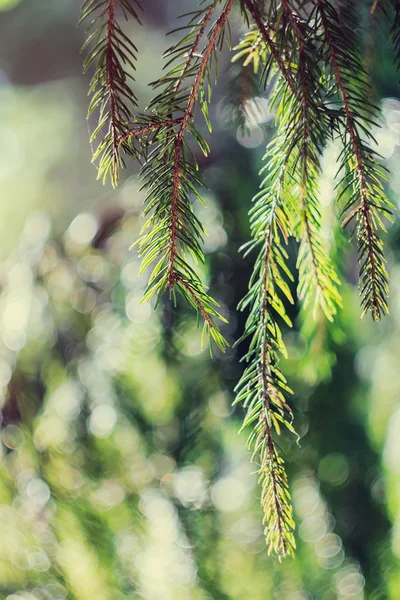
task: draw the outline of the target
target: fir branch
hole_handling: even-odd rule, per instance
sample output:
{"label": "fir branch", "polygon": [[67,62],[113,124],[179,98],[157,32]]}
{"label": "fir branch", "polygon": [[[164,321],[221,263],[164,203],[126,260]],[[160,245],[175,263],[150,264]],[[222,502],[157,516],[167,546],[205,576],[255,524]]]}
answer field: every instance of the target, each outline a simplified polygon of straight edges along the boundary
{"label": "fir branch", "polygon": [[[387,309],[388,280],[382,242],[377,236],[392,208],[383,191],[384,173],[372,149],[371,125],[375,116],[367,75],[360,60],[355,21],[346,1],[337,8],[334,0],[270,0],[238,0],[248,30],[236,48],[234,60],[243,59],[244,74],[258,75],[265,88],[271,84],[271,108],[276,110],[278,133],[266,154],[261,189],[250,212],[251,240],[244,248],[257,253],[248,292],[239,307],[250,310],[241,340],[249,340],[245,370],[237,388],[236,403],[242,403],[247,410],[242,428],[252,427],[248,442],[258,466],[267,546],[280,557],[293,555],[295,547],[293,514],[285,468],[276,440],[282,425],[293,433],[290,391],[279,364],[286,352],[280,324],[292,325],[284,304],[293,301],[285,245],[293,234],[300,243],[297,264],[299,274],[298,297],[303,303],[303,314],[308,317],[307,307],[311,306],[315,325],[311,329],[317,351],[327,335],[326,322],[316,335],[323,313],[331,322],[342,300],[338,291],[339,280],[322,238],[319,196],[320,157],[328,141],[339,134],[344,144],[339,159],[339,198],[346,197],[344,226],[356,220],[363,314],[369,310],[376,321]],[[139,243],[142,271],[153,265],[143,300],[168,292],[175,303],[178,291],[203,321],[202,345],[207,337],[223,351],[227,345],[219,330],[218,321],[223,319],[194,266],[204,261],[202,243],[205,230],[193,211],[193,198],[202,201],[200,190],[202,183],[192,145],[193,140],[206,156],[210,147],[196,125],[195,114],[199,107],[210,130],[209,108],[218,53],[229,31],[228,18],[236,0],[210,0],[186,16],[183,37],[166,52],[165,74],[152,85],[157,92],[145,115],[134,118],[135,97],[129,85],[127,69],[135,69],[136,47],[120,28],[116,16],[117,7],[138,21],[137,0],[84,0],[82,20],[94,15],[86,45],[90,47],[84,70],[96,65],[90,88],[89,117],[95,110],[99,113],[98,124],[92,136],[94,141],[103,129],[107,130],[92,159],[100,158],[99,175],[116,185],[125,154],[140,159],[146,196],[144,214],[147,219]],[[242,128],[246,126],[246,104],[259,83],[255,78],[239,81],[237,111],[233,114]],[[400,63],[400,1],[389,0],[395,12],[391,35],[397,59]],[[383,5],[374,0],[371,13]]]}
{"label": "fir branch", "polygon": [[269,552],[281,557],[293,555],[295,547],[293,513],[283,460],[279,454],[273,436],[273,429],[279,436],[282,424],[293,432],[292,413],[286,398],[291,392],[279,367],[279,358],[286,353],[277,317],[291,325],[281,297],[294,302],[288,284],[292,277],[286,265],[287,255],[282,246],[282,239],[288,240],[290,219],[289,210],[290,200],[284,185],[286,160],[282,153],[277,161],[268,164],[261,172],[267,172],[251,213],[252,240],[246,247],[246,252],[259,249],[248,293],[240,305],[241,311],[249,306],[250,310],[243,336],[239,342],[247,338],[251,338],[249,350],[245,357],[248,364],[236,389],[237,395],[234,403],[242,403],[247,410],[242,428],[253,426],[247,445],[253,449],[253,460],[260,461],[259,473],[262,490],[261,500],[264,512],[265,534]]}
{"label": "fir branch", "polygon": [[95,71],[90,84],[89,93],[92,97],[88,111],[88,118],[95,112],[99,113],[97,125],[91,137],[92,143],[102,131],[107,130],[93,153],[93,161],[99,159],[98,176],[105,182],[109,176],[114,187],[118,184],[120,168],[125,166],[123,154],[133,157],[139,156],[137,151],[129,138],[123,137],[130,123],[134,118],[133,110],[137,105],[137,100],[128,82],[133,77],[125,70],[129,68],[135,70],[137,48],[123,31],[118,22],[116,14],[117,7],[120,7],[126,19],[130,16],[140,23],[137,10],[140,6],[137,0],[84,0],[80,22],[90,18],[92,19],[88,29],[88,37],[82,49],[91,48],[84,63],[84,73],[95,64]]}
{"label": "fir branch", "polygon": [[[269,160],[268,174],[262,185],[262,190],[251,213],[252,238],[249,249],[261,246],[248,293],[240,308],[251,307],[243,338],[252,337],[249,353],[245,357],[249,364],[239,384],[236,402],[243,402],[247,409],[244,426],[257,422],[248,442],[254,449],[254,458],[260,457],[260,477],[263,481],[262,496],[266,527],[266,536],[270,551],[282,556],[293,554],[295,543],[293,532],[294,525],[283,460],[279,455],[272,434],[272,428],[279,434],[281,422],[292,431],[292,414],[286,398],[290,392],[279,366],[279,358],[286,353],[277,319],[281,319],[291,325],[278,290],[288,300],[293,301],[286,278],[292,279],[285,263],[286,255],[281,245],[294,231],[293,211],[300,210],[300,224],[294,228],[301,240],[298,263],[299,271],[299,295],[305,306],[312,301],[315,315],[319,306],[331,321],[341,298],[337,290],[338,278],[320,239],[320,226],[317,193],[317,178],[320,169],[319,158],[327,139],[331,137],[329,113],[321,85],[322,77],[313,38],[313,30],[308,23],[295,16],[287,0],[283,0],[281,5],[288,21],[275,34],[279,47],[285,49],[285,61],[291,64],[290,79],[281,71],[270,103],[277,108],[278,134],[266,156]],[[261,51],[251,41],[251,32],[248,40],[242,43],[239,54],[248,61]]]}
{"label": "fir branch", "polygon": [[382,179],[386,179],[382,168],[378,163],[368,142],[373,139],[370,130],[370,124],[375,112],[370,100],[370,89],[368,77],[359,59],[357,47],[354,42],[356,25],[353,15],[348,11],[341,20],[335,8],[328,0],[317,0],[318,13],[324,33],[325,44],[342,103],[344,114],[345,129],[342,133],[344,146],[341,156],[341,166],[345,174],[340,183],[341,192],[340,197],[350,188],[351,193],[343,212],[347,212],[343,227],[356,218],[357,226],[358,252],[360,269],[360,290],[364,315],[369,310],[377,322],[388,309],[386,298],[388,291],[388,278],[383,250],[383,244],[377,233],[379,228],[385,230],[382,217],[390,218],[392,206],[384,195]]}
{"label": "fir branch", "polygon": [[337,288],[340,282],[320,237],[320,214],[318,194],[318,177],[320,170],[320,157],[327,141],[331,136],[331,121],[325,100],[325,92],[321,85],[323,78],[319,63],[314,40],[314,30],[309,23],[295,14],[288,0],[282,0],[282,6],[290,23],[297,49],[297,70],[294,76],[297,93],[293,100],[292,107],[286,109],[288,115],[287,140],[294,153],[292,160],[292,177],[297,184],[300,201],[300,221],[297,232],[300,242],[298,261],[299,277],[298,298],[304,301],[305,306],[312,303],[315,318],[319,307],[322,309],[328,319],[332,321],[337,310],[337,306],[341,306],[341,298]]}
{"label": "fir branch", "polygon": [[[224,38],[226,22],[235,0],[226,0],[219,17],[205,35],[219,1],[215,0],[211,5],[191,14],[187,26],[189,33],[167,51],[169,72],[152,85],[162,90],[149,105],[158,124],[146,163],[142,171],[144,185],[147,189],[145,214],[149,216],[144,228],[150,230],[138,241],[144,269],[157,259],[157,264],[150,278],[145,297],[149,298],[155,293],[162,294],[167,288],[175,298],[175,288],[179,289],[188,302],[193,305],[204,319],[203,339],[207,333],[223,351],[227,343],[219,332],[216,319],[223,319],[215,308],[216,304],[206,292],[201,280],[188,261],[189,256],[196,262],[202,262],[204,257],[201,245],[204,229],[194,214],[191,201],[192,194],[201,200],[198,189],[203,184],[196,171],[196,162],[188,158],[193,155],[186,139],[188,134],[194,138],[204,153],[208,154],[208,145],[194,124],[195,106],[199,104],[209,126],[208,103],[205,88],[211,76],[212,61]],[[200,45],[205,37],[206,43],[203,51],[199,53]]]}
{"label": "fir branch", "polygon": [[[199,48],[202,39],[209,23],[216,8],[216,2],[213,2],[205,13],[197,32],[195,36],[187,59],[185,63],[181,73],[178,79],[174,85],[174,91],[176,95],[183,84],[185,77],[188,73],[195,56]],[[228,7],[228,14],[230,10]],[[223,28],[224,24],[223,22],[222,26]],[[217,31],[217,35],[219,34]]]}

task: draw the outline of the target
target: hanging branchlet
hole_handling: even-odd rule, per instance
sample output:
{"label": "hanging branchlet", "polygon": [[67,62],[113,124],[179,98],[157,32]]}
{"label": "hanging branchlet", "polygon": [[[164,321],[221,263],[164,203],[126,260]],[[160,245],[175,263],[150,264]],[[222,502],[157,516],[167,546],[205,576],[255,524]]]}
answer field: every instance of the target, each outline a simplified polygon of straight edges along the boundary
{"label": "hanging branchlet", "polygon": [[343,9],[339,16],[333,4],[328,0],[317,0],[316,17],[324,33],[325,61],[330,67],[332,74],[336,81],[337,101],[343,112],[341,132],[343,147],[340,157],[339,171],[342,175],[338,185],[340,191],[339,198],[345,198],[343,227],[355,221],[358,245],[361,302],[363,307],[363,314],[370,311],[374,320],[378,321],[388,309],[386,297],[388,293],[388,279],[382,241],[378,235],[379,229],[385,231],[384,219],[391,220],[392,205],[385,196],[383,182],[386,178],[385,170],[378,161],[378,157],[371,147],[371,143],[376,143],[370,131],[377,111],[371,102],[371,89],[368,76],[360,60],[356,33],[357,25],[354,15],[350,10]]}
{"label": "hanging branchlet", "polygon": [[102,178],[104,183],[109,177],[114,187],[118,184],[120,168],[125,166],[123,154],[136,158],[138,154],[131,139],[124,137],[129,125],[134,119],[134,109],[137,105],[137,99],[131,88],[130,83],[133,79],[131,72],[135,70],[137,48],[118,23],[117,13],[118,9],[125,18],[131,17],[140,23],[138,12],[140,6],[137,0],[84,0],[80,22],[90,20],[87,39],[82,50],[90,49],[83,65],[85,72],[95,66],[95,72],[91,80],[89,92],[91,99],[88,111],[88,119],[95,112],[98,116],[97,124],[91,136],[91,143],[101,136],[101,140],[93,152],[93,161],[98,161],[98,178]]}
{"label": "hanging branchlet", "polygon": [[235,0],[227,0],[223,4],[218,18],[213,22],[215,11],[220,2],[216,1],[200,10],[189,14],[189,22],[183,27],[187,32],[183,38],[166,52],[168,72],[152,85],[159,93],[148,106],[156,118],[168,123],[158,128],[155,142],[150,149],[142,174],[146,195],[145,215],[149,217],[143,229],[143,235],[139,242],[139,251],[143,258],[142,269],[147,268],[153,261],[158,260],[150,276],[145,298],[151,298],[156,292],[159,296],[167,289],[174,296],[177,288],[204,319],[203,343],[207,336],[223,351],[227,345],[219,330],[218,320],[224,320],[217,310],[217,304],[208,294],[192,263],[205,262],[201,245],[205,231],[193,211],[192,197],[202,200],[199,190],[203,185],[197,170],[197,164],[192,150],[187,140],[188,136],[196,141],[204,155],[208,154],[209,146],[194,122],[195,109],[199,106],[211,132],[208,109],[217,61],[217,51],[223,45],[228,17]]}
{"label": "hanging branchlet", "polygon": [[[280,435],[282,426],[293,432],[292,413],[287,399],[291,393],[279,365],[281,356],[286,356],[286,350],[282,337],[279,321],[291,327],[291,322],[286,312],[285,301],[294,302],[289,285],[293,278],[287,266],[287,254],[284,248],[289,236],[294,205],[288,168],[291,155],[286,146],[286,129],[278,115],[278,134],[265,155],[265,165],[261,172],[264,176],[259,194],[254,199],[255,204],[250,213],[252,240],[243,249],[245,253],[258,252],[248,293],[239,306],[241,310],[250,310],[244,333],[239,342],[250,339],[249,349],[244,358],[247,366],[237,387],[235,403],[242,403],[247,410],[242,428],[251,427],[248,443],[253,452],[253,460],[259,464],[258,470],[261,486],[261,501],[264,513],[265,535],[269,553],[274,553],[280,558],[294,554],[295,546],[293,513],[284,464],[273,436]],[[237,52],[233,60],[243,59],[245,65],[252,65],[256,73],[262,64],[261,78],[264,86],[276,72],[276,66],[271,58],[271,45],[275,48],[275,32],[268,33],[267,39],[254,25],[236,48]],[[276,82],[273,103],[279,112],[292,101],[292,83],[283,58],[279,61],[283,67],[280,76]]]}
{"label": "hanging branchlet", "polygon": [[241,308],[251,307],[243,338],[251,337],[250,348],[245,358],[248,364],[238,385],[235,403],[242,402],[247,411],[242,428],[251,427],[248,444],[253,453],[253,460],[258,463],[259,476],[262,487],[261,501],[264,513],[265,534],[269,552],[281,557],[292,555],[295,549],[294,526],[291,502],[283,460],[279,453],[272,433],[279,435],[283,425],[293,432],[292,414],[286,398],[291,392],[279,367],[279,358],[286,353],[277,319],[278,315],[290,324],[279,292],[292,301],[290,291],[287,281],[291,276],[285,264],[286,254],[282,248],[279,227],[285,227],[278,215],[285,219],[284,214],[278,206],[277,198],[264,193],[262,197],[262,202],[270,203],[268,219],[270,223],[264,240],[257,240],[257,246],[261,245],[255,268],[255,276],[248,294],[241,304]]}
{"label": "hanging branchlet", "polygon": [[[264,513],[265,534],[269,552],[281,557],[293,555],[295,547],[293,531],[294,527],[291,502],[283,460],[278,451],[273,435],[280,435],[282,425],[293,432],[292,415],[287,399],[291,392],[279,367],[280,357],[286,354],[278,319],[291,326],[291,322],[286,312],[284,300],[294,303],[289,284],[293,279],[287,265],[287,254],[283,246],[289,237],[292,202],[290,192],[285,185],[286,156],[277,150],[285,142],[282,135],[274,143],[276,160],[267,162],[262,171],[264,178],[250,214],[252,239],[243,249],[247,253],[257,251],[257,257],[247,296],[242,301],[238,308],[250,310],[244,333],[239,343],[250,337],[249,349],[244,359],[248,364],[237,387],[235,403],[242,403],[247,411],[242,428],[251,427],[248,445],[253,451],[253,460],[259,463],[259,473],[262,490],[261,500]],[[287,87],[281,81],[279,85],[283,97],[287,99]],[[270,152],[266,152],[265,160],[270,160]]]}
{"label": "hanging branchlet", "polygon": [[[200,110],[210,131],[209,105],[218,70],[218,54],[226,39],[230,46],[228,18],[234,6],[238,6],[247,30],[236,48],[234,81],[228,95],[231,122],[246,132],[249,105],[262,88],[269,96],[271,110],[276,112],[277,134],[264,156],[263,181],[250,212],[251,240],[244,249],[257,255],[248,291],[239,308],[249,312],[242,340],[249,342],[244,373],[239,383],[235,402],[243,404],[246,410],[243,428],[251,428],[249,442],[260,478],[266,540],[270,552],[282,557],[293,555],[295,548],[293,513],[284,463],[276,441],[283,427],[293,432],[290,391],[279,363],[286,354],[281,328],[291,326],[285,304],[294,302],[286,245],[290,236],[296,237],[299,247],[297,263],[299,282],[297,292],[305,322],[311,315],[317,325],[307,329],[313,333],[322,319],[332,321],[341,302],[338,278],[322,233],[319,184],[321,155],[329,141],[338,140],[343,144],[338,161],[338,200],[344,199],[344,226],[353,222],[357,233],[362,313],[370,311],[376,321],[387,311],[388,279],[380,234],[393,209],[384,192],[385,171],[373,149],[375,142],[371,132],[378,112],[372,104],[369,79],[360,58],[357,22],[349,3],[330,0],[207,0],[196,11],[183,15],[184,25],[170,33],[184,32],[182,38],[165,52],[165,74],[152,84],[156,94],[145,114],[134,116],[136,100],[128,82],[135,67],[136,48],[117,22],[117,10],[139,22],[137,0],[84,0],[82,19],[91,18],[90,34],[84,47],[90,47],[84,69],[97,65],[91,84],[89,115],[97,111],[99,118],[91,140],[103,135],[92,159],[99,159],[99,176],[116,184],[126,154],[142,162],[142,180],[146,194],[144,214],[147,219],[138,242],[143,271],[153,265],[143,300],[168,292],[176,303],[179,291],[204,322],[202,339],[224,350],[227,345],[219,330],[219,321],[224,320],[197,271],[204,258],[202,244],[205,231],[194,210],[194,200],[201,201],[202,182],[195,156],[197,148],[206,156],[210,149],[194,118]],[[386,0],[393,10],[392,40],[396,59],[400,63],[400,1]],[[383,2],[373,2],[372,13],[381,9]]]}
{"label": "hanging branchlet", "polygon": [[[341,300],[337,290],[338,278],[319,237],[318,200],[316,193],[319,157],[329,133],[329,123],[320,87],[321,75],[318,65],[308,47],[310,33],[307,23],[298,22],[289,5],[282,4],[287,18],[283,27],[277,11],[271,18],[269,31],[253,27],[237,47],[238,53],[234,59],[243,58],[246,65],[252,63],[256,71],[261,57],[265,58],[264,85],[275,71],[281,72],[270,101],[277,111],[278,134],[267,153],[267,175],[251,212],[252,241],[246,250],[253,250],[261,245],[248,294],[240,305],[241,310],[248,306],[250,311],[243,338],[251,337],[250,349],[245,358],[249,363],[238,386],[236,402],[243,402],[247,409],[244,427],[256,421],[248,443],[254,448],[254,459],[260,461],[260,473],[267,542],[270,551],[281,557],[293,554],[295,546],[293,531],[294,525],[285,469],[273,438],[273,431],[279,435],[282,422],[292,432],[292,413],[287,401],[289,389],[279,367],[280,357],[286,355],[278,320],[291,324],[282,299],[293,302],[288,281],[292,277],[286,266],[286,255],[281,243],[295,233],[301,240],[299,255],[299,296],[317,308],[321,307],[330,320]],[[285,50],[276,62],[271,49],[282,48],[282,39],[286,40]],[[254,21],[260,20],[257,13],[252,10]]]}
{"label": "hanging branchlet", "polygon": [[294,229],[300,243],[297,265],[299,270],[298,298],[311,307],[316,318],[319,308],[323,311],[327,318],[332,321],[341,300],[337,287],[340,283],[320,235],[321,220],[320,215],[320,204],[318,192],[318,179],[320,171],[320,156],[331,134],[331,118],[326,105],[325,90],[321,85],[323,78],[315,45],[314,31],[309,20],[300,18],[293,10],[288,0],[282,0],[282,7],[289,21],[295,42],[296,54],[291,60],[297,66],[294,76],[296,93],[291,99],[287,106],[282,107],[281,121],[286,130],[287,144],[292,153],[292,176],[297,188],[299,220]]}

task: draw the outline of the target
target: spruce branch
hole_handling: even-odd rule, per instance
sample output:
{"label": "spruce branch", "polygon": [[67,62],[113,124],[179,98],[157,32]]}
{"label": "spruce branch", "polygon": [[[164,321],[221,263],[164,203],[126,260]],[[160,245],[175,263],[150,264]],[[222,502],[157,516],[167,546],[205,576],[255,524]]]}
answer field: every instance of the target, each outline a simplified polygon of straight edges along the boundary
{"label": "spruce branch", "polygon": [[335,78],[343,109],[345,127],[341,129],[344,147],[341,156],[341,165],[344,175],[339,184],[341,198],[350,188],[350,196],[343,210],[346,215],[343,226],[356,219],[359,263],[360,267],[360,290],[364,314],[370,310],[374,320],[378,321],[388,309],[386,298],[388,293],[388,279],[382,241],[378,236],[378,229],[386,230],[382,218],[391,219],[392,206],[385,196],[382,181],[386,178],[383,168],[377,161],[368,141],[374,141],[370,129],[370,125],[376,111],[370,101],[370,89],[368,77],[359,59],[357,46],[354,42],[356,26],[354,16],[348,11],[340,18],[333,4],[327,0],[317,0],[317,10],[324,33],[324,39],[333,74]]}
{"label": "spruce branch", "polygon": [[120,168],[125,166],[123,154],[136,158],[139,154],[130,139],[124,136],[130,122],[134,120],[134,109],[137,105],[137,99],[128,82],[133,77],[126,69],[135,70],[137,48],[124,32],[118,22],[116,12],[119,7],[126,19],[130,16],[140,23],[137,10],[140,6],[137,0],[84,0],[80,22],[92,18],[88,28],[88,37],[82,49],[90,48],[84,64],[84,73],[95,64],[95,71],[90,84],[89,94],[92,96],[88,111],[88,119],[94,112],[98,113],[97,125],[91,137],[91,143],[102,133],[102,139],[93,153],[93,161],[99,159],[98,176],[105,182],[109,176],[114,187],[118,184]]}
{"label": "spruce branch", "polygon": [[318,178],[320,171],[320,157],[327,141],[331,136],[331,119],[326,105],[325,92],[321,85],[323,78],[315,45],[314,29],[309,22],[295,14],[288,0],[282,0],[282,6],[291,26],[297,54],[296,59],[297,69],[294,75],[297,93],[293,98],[292,104],[287,109],[287,127],[286,132],[289,149],[295,155],[291,158],[292,166],[292,176],[298,187],[300,221],[296,231],[300,244],[297,264],[299,271],[298,297],[305,305],[312,304],[315,318],[320,307],[328,318],[331,322],[338,308],[341,304],[341,298],[337,288],[340,283],[320,235],[320,213],[318,193]]}
{"label": "spruce branch", "polygon": [[[244,427],[256,422],[248,443],[254,450],[253,458],[260,461],[260,475],[266,528],[265,532],[269,550],[281,557],[293,554],[295,548],[293,516],[284,464],[273,437],[273,430],[279,435],[281,422],[292,432],[292,412],[286,398],[290,392],[279,366],[280,357],[286,355],[278,320],[282,319],[291,326],[281,295],[287,300],[294,302],[287,281],[293,279],[286,265],[286,254],[281,243],[294,233],[301,239],[298,262],[299,272],[299,296],[305,304],[313,303],[315,316],[319,306],[331,321],[340,302],[337,286],[339,282],[334,268],[320,238],[320,225],[317,192],[317,179],[320,168],[319,158],[327,139],[331,138],[329,114],[321,85],[322,77],[313,40],[313,31],[307,22],[296,16],[288,2],[283,0],[282,9],[286,17],[286,22],[281,28],[275,27],[274,37],[284,52],[283,64],[291,64],[290,77],[275,62],[275,70],[280,71],[271,100],[277,114],[278,134],[265,155],[267,175],[262,184],[262,189],[251,212],[252,242],[245,248],[249,251],[261,246],[248,293],[239,307],[251,310],[241,340],[251,336],[250,349],[245,358],[248,363],[238,387],[235,402],[242,402],[247,409]],[[266,51],[273,58],[264,35],[264,48],[259,45],[259,33],[252,29],[237,48],[247,64],[252,61],[256,64]],[[296,224],[293,213],[300,214],[300,223]]]}
{"label": "spruce branch", "polygon": [[[244,69],[238,73],[232,116],[245,129],[247,102],[261,86],[272,89],[269,106],[276,112],[277,134],[264,156],[263,181],[250,212],[251,240],[243,249],[257,255],[247,294],[238,307],[249,311],[242,339],[249,342],[244,373],[236,389],[236,400],[246,408],[243,428],[251,428],[248,443],[259,471],[266,540],[270,552],[282,557],[294,554],[295,547],[293,514],[285,467],[277,442],[282,426],[294,433],[289,397],[291,393],[279,363],[286,354],[281,325],[291,326],[285,303],[293,303],[291,274],[285,247],[291,235],[299,242],[297,265],[299,276],[297,295],[302,302],[304,318],[312,314],[316,326],[310,329],[318,350],[327,334],[325,317],[331,322],[341,302],[338,277],[322,235],[319,185],[321,155],[330,140],[339,137],[343,145],[339,158],[339,199],[345,198],[343,227],[354,221],[357,234],[362,306],[378,321],[387,308],[388,279],[379,231],[384,229],[384,217],[390,219],[392,206],[385,196],[383,186],[385,174],[374,150],[371,129],[376,113],[370,99],[369,79],[359,55],[356,22],[347,2],[337,8],[334,0],[272,0],[267,4],[262,0],[236,0],[243,18],[249,28],[238,44],[233,62],[242,59]],[[84,68],[97,67],[91,83],[89,115],[96,111],[100,114],[92,139],[106,131],[92,159],[100,158],[99,175],[116,185],[125,154],[141,160],[143,186],[146,191],[144,214],[146,221],[138,242],[143,271],[152,266],[143,300],[168,292],[176,304],[179,293],[195,310],[203,323],[202,345],[208,337],[211,350],[213,340],[223,352],[227,344],[219,330],[219,320],[224,321],[196,269],[204,260],[202,245],[205,229],[195,214],[194,200],[202,201],[201,182],[194,147],[207,156],[209,147],[195,120],[199,108],[210,131],[209,104],[217,73],[218,53],[229,34],[229,19],[235,0],[210,0],[184,16],[186,24],[170,33],[185,32],[165,53],[165,74],[152,84],[156,94],[144,115],[134,116],[136,99],[128,83],[136,58],[136,47],[123,32],[116,18],[117,7],[139,22],[136,0],[84,0],[82,20],[94,15],[86,45],[91,47]],[[395,14],[391,35],[398,61],[400,54],[400,1],[391,0]],[[314,335],[322,320],[324,329]],[[375,0],[372,11],[381,9]]]}
{"label": "spruce branch", "polygon": [[[212,17],[220,1],[216,0],[211,5],[189,14],[190,19],[185,28],[190,31],[166,53],[168,72],[153,84],[155,89],[161,88],[161,92],[150,102],[149,109],[154,115],[142,126],[154,125],[150,119],[156,119],[157,127],[142,174],[147,193],[145,212],[148,218],[144,228],[144,234],[139,241],[139,251],[143,259],[142,268],[149,266],[155,259],[159,260],[150,276],[145,298],[150,298],[156,293],[160,296],[167,288],[174,298],[176,287],[195,308],[204,319],[203,340],[207,334],[223,350],[227,344],[218,329],[217,320],[222,318],[215,308],[217,304],[207,293],[198,275],[188,261],[203,262],[204,256],[201,247],[204,230],[194,213],[191,200],[193,196],[202,201],[198,189],[202,184],[187,136],[193,137],[204,154],[209,153],[208,145],[194,123],[195,108],[198,103],[209,127],[208,104],[210,97],[210,82],[213,59],[225,36],[225,28],[234,0],[227,0],[215,22],[211,25]],[[205,38],[205,46],[200,53],[200,48]]]}
{"label": "spruce branch", "polygon": [[[289,283],[293,278],[286,265],[287,255],[281,242],[288,240],[290,217],[289,210],[290,198],[284,184],[286,163],[284,155],[280,154],[275,162],[269,163],[261,169],[266,175],[261,185],[261,190],[255,198],[255,204],[251,211],[252,241],[244,247],[247,253],[254,250],[258,253],[248,293],[239,306],[240,310],[249,309],[244,334],[238,343],[247,338],[251,339],[248,352],[244,358],[248,364],[236,389],[237,395],[234,403],[242,403],[247,410],[242,429],[252,425],[248,443],[253,452],[253,460],[259,462],[259,476],[262,487],[261,503],[263,507],[266,540],[270,554],[274,553],[281,558],[293,554],[295,547],[293,513],[283,459],[279,453],[272,433],[281,434],[281,424],[293,432],[291,409],[286,398],[291,392],[279,367],[280,356],[287,356],[277,319],[282,319],[287,325],[291,325],[282,297],[293,303]],[[268,151],[265,159],[270,157]]]}

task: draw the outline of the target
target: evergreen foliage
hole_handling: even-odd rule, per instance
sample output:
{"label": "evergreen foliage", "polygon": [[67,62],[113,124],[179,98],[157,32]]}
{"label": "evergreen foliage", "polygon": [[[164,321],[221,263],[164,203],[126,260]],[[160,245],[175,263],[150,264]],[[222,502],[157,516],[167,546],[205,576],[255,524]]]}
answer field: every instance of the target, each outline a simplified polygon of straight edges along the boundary
{"label": "evergreen foliage", "polygon": [[[259,470],[266,537],[269,550],[281,557],[294,554],[295,547],[293,514],[284,463],[276,441],[282,425],[293,432],[292,412],[287,399],[291,393],[280,366],[280,357],[287,355],[280,327],[291,324],[285,305],[293,303],[292,290],[295,277],[288,268],[286,245],[291,236],[298,241],[298,299],[318,323],[323,315],[331,322],[341,304],[340,281],[321,230],[319,181],[321,155],[332,141],[341,145],[337,170],[337,198],[343,217],[343,226],[353,226],[357,238],[362,315],[369,311],[376,322],[387,312],[388,278],[380,233],[385,230],[385,221],[390,220],[392,206],[384,193],[385,170],[376,151],[372,130],[379,118],[357,31],[359,17],[350,0],[270,0],[216,0],[199,3],[199,9],[182,16],[183,22],[173,33],[183,36],[165,53],[165,74],[152,84],[156,94],[144,114],[135,114],[136,99],[128,83],[136,58],[136,48],[118,24],[117,9],[139,21],[137,4],[132,0],[85,1],[82,18],[94,17],[85,69],[96,66],[90,90],[93,95],[88,113],[99,112],[98,124],[91,138],[104,135],[93,158],[99,160],[99,175],[116,185],[125,154],[140,160],[146,197],[144,213],[147,219],[138,243],[143,270],[154,264],[143,299],[161,296],[167,289],[175,302],[178,290],[203,320],[203,342],[207,337],[223,351],[227,344],[217,324],[224,320],[196,270],[196,264],[204,262],[202,243],[205,229],[193,210],[193,199],[201,200],[202,182],[195,155],[196,145],[205,156],[210,150],[194,116],[201,112],[210,132],[209,104],[218,72],[218,54],[226,41],[230,47],[229,18],[236,9],[247,29],[235,49],[235,81],[226,99],[231,119],[245,132],[248,102],[261,89],[265,89],[276,116],[277,134],[265,153],[261,187],[250,212],[251,240],[243,250],[256,253],[254,272],[240,309],[250,311],[242,338],[250,344],[244,358],[247,364],[237,389],[236,403],[242,403],[247,411],[243,427],[250,428],[249,443]],[[393,25],[391,34],[397,62],[399,58],[400,23],[398,2],[393,1]],[[379,2],[374,2],[370,12],[375,12]]]}
{"label": "evergreen foliage", "polygon": [[93,162],[99,158],[98,177],[106,181],[109,177],[114,186],[118,184],[120,167],[124,165],[124,153],[136,159],[136,154],[129,138],[124,137],[130,122],[134,119],[134,109],[137,105],[137,99],[130,86],[132,75],[126,68],[135,69],[137,48],[129,37],[125,34],[118,21],[116,10],[120,9],[126,19],[131,16],[139,23],[138,11],[140,7],[136,0],[86,0],[82,8],[81,21],[90,21],[87,39],[82,49],[90,48],[84,63],[84,72],[95,66],[95,71],[90,84],[89,94],[92,96],[88,111],[88,119],[95,111],[98,116],[98,123],[91,136],[91,143],[102,133],[101,140],[93,154]]}

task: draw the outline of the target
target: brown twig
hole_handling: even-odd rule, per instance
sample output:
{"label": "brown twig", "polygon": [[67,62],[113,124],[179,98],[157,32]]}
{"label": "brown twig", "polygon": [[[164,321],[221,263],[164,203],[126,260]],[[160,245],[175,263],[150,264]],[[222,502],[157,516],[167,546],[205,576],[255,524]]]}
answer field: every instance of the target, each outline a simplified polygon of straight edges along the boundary
{"label": "brown twig", "polygon": [[174,88],[175,93],[179,91],[185,76],[189,69],[193,60],[194,56],[197,51],[207,26],[214,12],[217,4],[213,2],[203,19],[202,24],[196,36],[192,47],[189,53],[188,58],[182,71],[178,81]]}
{"label": "brown twig", "polygon": [[151,123],[144,126],[129,130],[123,135],[118,138],[118,144],[125,140],[132,137],[136,137],[142,134],[146,133],[150,131],[155,130],[168,126],[181,123],[184,117],[180,117],[175,119],[169,119],[162,121]]}
{"label": "brown twig", "polygon": [[300,50],[303,46],[303,43],[302,34],[300,30],[297,22],[295,18],[292,10],[289,4],[288,0],[281,0],[283,8],[284,8],[291,23],[297,40],[299,44]]}
{"label": "brown twig", "polygon": [[[204,18],[201,26],[190,52],[187,60],[178,81],[175,86],[174,91],[178,93],[185,75],[189,69],[193,59],[208,23],[215,9],[215,4],[213,4],[207,12]],[[123,135],[119,137],[119,143],[132,137],[136,137],[147,132],[167,126],[181,123],[184,117],[180,117],[175,119],[171,118],[166,120],[155,123],[153,123],[134,129],[129,130]]]}

